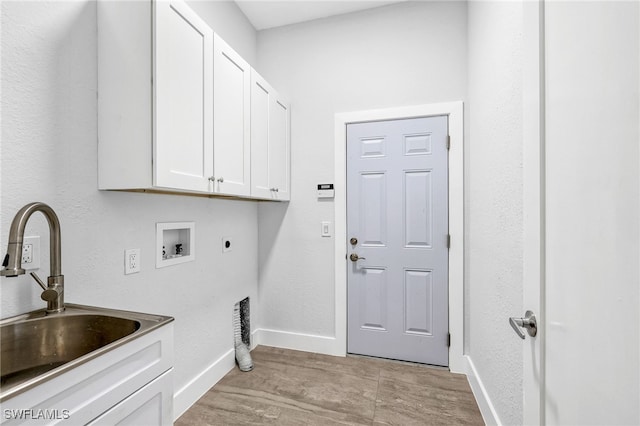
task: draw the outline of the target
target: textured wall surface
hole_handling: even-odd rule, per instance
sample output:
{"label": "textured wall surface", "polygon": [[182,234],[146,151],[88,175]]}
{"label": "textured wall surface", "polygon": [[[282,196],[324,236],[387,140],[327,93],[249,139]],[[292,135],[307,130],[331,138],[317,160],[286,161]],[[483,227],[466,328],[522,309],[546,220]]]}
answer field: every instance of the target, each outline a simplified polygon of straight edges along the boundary
{"label": "textured wall surface", "polygon": [[468,182],[467,231],[468,251],[466,273],[469,298],[467,316],[468,353],[503,424],[522,424],[522,342],[508,325],[508,317],[522,315],[523,279],[522,170],[522,5],[515,2],[470,2],[468,11],[469,61],[469,101],[468,164],[466,169]]}
{"label": "textured wall surface", "polygon": [[[249,295],[255,303],[257,291],[257,203],[178,196],[104,192],[97,191],[96,4],[90,1],[60,2],[12,2],[2,1],[2,192],[2,227],[0,247],[4,255],[11,218],[27,202],[42,201],[51,205],[59,215],[62,229],[62,257],[66,301],[91,305],[170,315],[175,317],[175,390],[179,389],[223,354],[233,348],[232,314],[234,303]],[[196,228],[196,261],[175,266],[155,269],[155,222],[194,221]],[[1,317],[6,317],[44,307],[39,288],[31,277],[0,278]],[[45,279],[48,274],[48,229],[43,216],[35,214],[27,228],[26,235],[40,235],[44,255],[39,275]],[[123,275],[124,250],[128,248],[141,248],[141,273]],[[234,238],[234,250],[222,254],[222,235]]]}
{"label": "textured wall surface", "polygon": [[462,2],[412,2],[275,29],[258,32],[258,64],[264,77],[290,99],[292,106],[292,200],[287,211],[280,205],[260,204],[260,301],[262,326],[272,330],[322,336],[334,336],[334,239],[320,237],[320,221],[334,221],[334,201],[317,200],[316,184],[334,182],[334,114],[340,112],[464,100],[466,92],[466,4]]}

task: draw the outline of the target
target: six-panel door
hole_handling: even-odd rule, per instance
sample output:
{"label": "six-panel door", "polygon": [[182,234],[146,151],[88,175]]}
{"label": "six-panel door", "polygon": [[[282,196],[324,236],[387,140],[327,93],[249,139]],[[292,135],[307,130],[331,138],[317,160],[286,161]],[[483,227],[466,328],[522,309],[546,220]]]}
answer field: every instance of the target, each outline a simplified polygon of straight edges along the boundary
{"label": "six-panel door", "polygon": [[347,125],[347,189],[348,275],[348,352],[366,355],[448,366],[448,268],[447,117],[435,117],[352,124]]}

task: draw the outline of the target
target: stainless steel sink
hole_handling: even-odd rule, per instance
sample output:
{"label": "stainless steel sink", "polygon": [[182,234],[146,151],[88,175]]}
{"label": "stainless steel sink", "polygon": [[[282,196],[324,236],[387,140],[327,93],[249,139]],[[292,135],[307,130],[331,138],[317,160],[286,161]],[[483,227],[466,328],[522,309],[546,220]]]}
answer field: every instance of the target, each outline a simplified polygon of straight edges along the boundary
{"label": "stainless steel sink", "polygon": [[53,314],[47,314],[45,309],[0,321],[0,402],[69,370],[173,320],[171,317],[153,315],[70,304],[66,304],[65,312]]}

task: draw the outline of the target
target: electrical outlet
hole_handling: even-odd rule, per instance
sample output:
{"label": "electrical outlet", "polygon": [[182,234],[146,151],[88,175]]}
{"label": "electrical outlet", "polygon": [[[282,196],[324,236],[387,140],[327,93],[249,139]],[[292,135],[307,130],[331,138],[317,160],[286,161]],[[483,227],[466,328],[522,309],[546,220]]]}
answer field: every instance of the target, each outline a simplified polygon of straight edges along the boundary
{"label": "electrical outlet", "polygon": [[232,246],[232,241],[231,237],[223,237],[222,240],[222,249],[223,253],[225,253],[231,251],[233,247]]}
{"label": "electrical outlet", "polygon": [[130,274],[140,272],[141,268],[140,267],[140,249],[129,249],[125,251],[124,261],[125,263],[125,267],[124,274]]}
{"label": "electrical outlet", "polygon": [[24,243],[23,245],[22,252],[22,258],[21,262],[26,265],[32,263],[33,259],[33,244]]}
{"label": "electrical outlet", "polygon": [[40,265],[40,236],[30,236],[24,238],[21,261],[22,267],[26,270],[32,270],[39,269]]}

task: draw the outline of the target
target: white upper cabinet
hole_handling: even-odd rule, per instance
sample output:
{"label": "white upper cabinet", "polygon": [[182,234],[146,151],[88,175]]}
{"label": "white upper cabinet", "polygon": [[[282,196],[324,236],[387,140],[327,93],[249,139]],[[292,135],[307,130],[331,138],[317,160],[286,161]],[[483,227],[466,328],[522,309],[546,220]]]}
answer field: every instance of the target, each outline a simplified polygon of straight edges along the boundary
{"label": "white upper cabinet", "polygon": [[214,186],[209,179],[213,174],[213,31],[182,0],[136,1],[117,1],[101,0],[97,2],[98,34],[98,172],[100,189],[147,189],[210,192]]}
{"label": "white upper cabinet", "polygon": [[[148,190],[233,196],[277,200],[289,200],[289,106],[256,74],[252,85],[252,70],[248,63],[226,43],[182,0],[128,1],[97,0],[98,35],[98,166],[99,188],[106,190]],[[252,169],[258,174],[252,180]],[[256,135],[252,140],[252,127]]]}
{"label": "white upper cabinet", "polygon": [[249,196],[251,191],[250,182],[251,165],[250,150],[251,78],[251,66],[215,33],[213,50],[214,60],[214,76],[213,80],[214,94],[214,160],[215,192],[232,195]]}
{"label": "white upper cabinet", "polygon": [[154,104],[155,108],[153,156],[154,160],[154,186],[208,192],[213,185],[209,179],[214,174],[213,157],[214,129],[213,125],[214,101],[213,75],[214,33],[182,0],[156,1],[155,24]]}
{"label": "white upper cabinet", "polygon": [[251,86],[251,192],[252,197],[285,201],[290,199],[290,113],[288,104],[256,71],[252,69]]}

